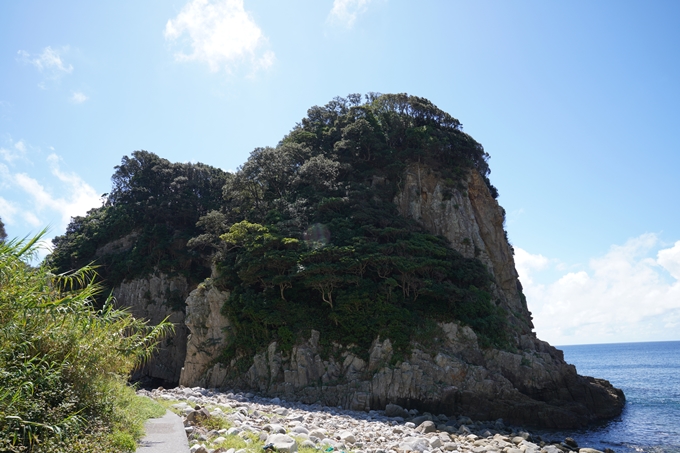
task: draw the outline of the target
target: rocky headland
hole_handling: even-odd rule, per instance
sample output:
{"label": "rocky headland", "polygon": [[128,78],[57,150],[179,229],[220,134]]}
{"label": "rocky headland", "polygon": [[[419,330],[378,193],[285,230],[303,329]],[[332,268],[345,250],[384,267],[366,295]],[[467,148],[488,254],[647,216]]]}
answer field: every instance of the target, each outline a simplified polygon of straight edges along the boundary
{"label": "rocky headland", "polygon": [[395,405],[417,413],[443,414],[452,421],[463,415],[474,420],[499,420],[514,426],[569,429],[618,416],[626,403],[623,392],[604,380],[579,375],[558,350],[536,336],[504,226],[505,213],[488,178],[488,153],[463,130],[459,122],[424,99],[405,95],[371,95],[363,102],[358,94],[315,108],[274,148],[257,148],[240,170],[231,174],[203,164],[175,164],[143,150],[124,158],[113,177],[114,186],[105,206],[73,221],[66,235],[56,238],[52,262],[61,273],[97,259],[119,305],[153,324],[167,318],[175,324],[175,334],[162,343],[159,351],[134,377],[151,385],[237,389],[270,398],[372,414]]}

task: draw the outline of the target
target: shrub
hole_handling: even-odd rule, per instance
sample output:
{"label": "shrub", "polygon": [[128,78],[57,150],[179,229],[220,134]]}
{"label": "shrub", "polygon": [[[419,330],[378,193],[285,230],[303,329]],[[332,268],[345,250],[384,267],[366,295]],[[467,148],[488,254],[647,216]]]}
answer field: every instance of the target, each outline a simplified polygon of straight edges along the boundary
{"label": "shrub", "polygon": [[88,451],[83,438],[99,439],[90,446],[98,451],[130,450],[130,440],[138,439],[143,433],[140,420],[133,420],[139,407],[134,391],[124,383],[130,372],[148,358],[160,339],[171,330],[172,325],[166,322],[152,327],[123,310],[115,309],[110,296],[101,309],[94,309],[93,298],[101,291],[95,270],[88,266],[67,274],[55,275],[44,265],[35,268],[26,263],[35,253],[43,232],[32,239],[0,243],[0,451]]}

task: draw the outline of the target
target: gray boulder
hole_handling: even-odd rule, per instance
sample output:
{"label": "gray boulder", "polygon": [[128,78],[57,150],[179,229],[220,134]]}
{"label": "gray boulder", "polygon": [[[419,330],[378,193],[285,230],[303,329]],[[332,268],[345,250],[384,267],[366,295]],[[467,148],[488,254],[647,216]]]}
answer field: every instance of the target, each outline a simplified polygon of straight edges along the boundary
{"label": "gray boulder", "polygon": [[385,415],[388,417],[405,417],[403,418],[409,417],[409,413],[405,409],[398,405],[394,404],[387,404],[385,410]]}
{"label": "gray boulder", "polygon": [[427,420],[429,421],[424,421],[416,428],[416,432],[422,433],[424,434],[432,432],[435,432],[437,428],[435,423],[432,421]]}

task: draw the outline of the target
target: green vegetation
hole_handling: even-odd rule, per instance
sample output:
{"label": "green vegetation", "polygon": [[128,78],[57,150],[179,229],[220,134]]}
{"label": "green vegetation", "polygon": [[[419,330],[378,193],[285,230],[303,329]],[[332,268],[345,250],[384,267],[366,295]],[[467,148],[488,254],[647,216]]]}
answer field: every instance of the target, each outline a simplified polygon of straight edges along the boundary
{"label": "green vegetation", "polygon": [[[89,211],[87,216],[73,218],[65,234],[54,239],[54,251],[48,258],[49,265],[63,272],[79,268],[97,260],[104,283],[109,290],[124,280],[148,275],[157,270],[170,274],[183,274],[192,283],[198,283],[209,275],[210,261],[192,250],[186,248],[186,242],[201,232],[196,224],[201,216],[221,206],[222,188],[228,177],[227,172],[202,164],[172,163],[147,151],[136,151],[129,157],[125,156],[112,177],[113,187],[104,206]],[[99,254],[98,249],[116,241],[122,242],[121,247]],[[183,303],[177,308],[183,309]]]}
{"label": "green vegetation", "polygon": [[4,242],[6,240],[7,236],[5,229],[4,222],[3,224],[1,217],[0,220],[0,242]]}
{"label": "green vegetation", "polygon": [[67,274],[53,275],[46,266],[34,268],[26,264],[34,254],[41,234],[27,241],[12,240],[0,243],[0,375],[0,452],[80,451],[85,452],[134,451],[136,439],[141,437],[144,418],[165,410],[149,400],[137,397],[126,383],[127,377],[132,370],[150,356],[156,344],[173,327],[165,322],[158,326],[150,326],[113,307],[109,298],[99,310],[94,308],[93,299],[101,290],[94,269],[87,266]]}
{"label": "green vegetation", "polygon": [[488,168],[483,147],[462,131],[459,122],[424,99],[403,95],[368,95],[365,104],[358,95],[336,99],[324,107],[310,108],[307,117],[275,148],[258,148],[224,187],[224,206],[202,219],[206,234],[190,241],[189,245],[212,245],[218,251],[214,257],[221,272],[217,285],[232,292],[222,311],[233,323],[231,342],[222,359],[226,361],[240,357],[248,358],[274,339],[285,349],[314,329],[322,331],[322,342],[353,345],[356,352],[364,356],[375,337],[390,338],[399,354],[406,353],[414,334],[429,319],[460,322],[472,326],[485,346],[505,344],[505,313],[490,300],[490,275],[478,260],[464,258],[442,238],[425,232],[417,222],[399,216],[393,200],[409,163],[436,170],[451,190],[465,191],[468,171],[478,171],[486,178]]}
{"label": "green vegetation", "polygon": [[432,321],[456,321],[472,326],[484,346],[504,347],[507,343],[507,315],[491,297],[492,278],[480,261],[463,257],[442,238],[426,232],[417,221],[400,216],[392,200],[403,187],[404,173],[409,165],[433,173],[445,183],[445,197],[451,198],[456,192],[466,195],[468,173],[475,170],[483,177],[493,197],[498,195],[488,178],[487,155],[480,144],[463,132],[460,122],[425,99],[404,94],[388,95],[372,94],[337,98],[324,106],[311,108],[305,118],[275,147],[256,148],[236,173],[229,174],[202,164],[174,164],[142,150],[125,157],[113,176],[113,189],[105,205],[72,222],[65,235],[55,239],[55,251],[48,261],[62,272],[97,259],[110,288],[126,279],[147,275],[156,270],[186,275],[193,284],[208,276],[211,262],[220,271],[213,283],[232,294],[222,309],[234,328],[222,360],[249,359],[273,340],[286,350],[314,329],[322,332],[321,340],[328,347],[334,342],[352,347],[363,356],[376,336],[391,339],[396,349],[395,361],[405,354],[417,333],[431,330]]}

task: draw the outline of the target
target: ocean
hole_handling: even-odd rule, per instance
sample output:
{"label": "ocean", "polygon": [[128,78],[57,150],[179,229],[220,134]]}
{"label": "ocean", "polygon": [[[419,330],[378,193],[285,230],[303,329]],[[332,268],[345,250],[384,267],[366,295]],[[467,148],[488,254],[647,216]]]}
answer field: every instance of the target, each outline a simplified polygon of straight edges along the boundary
{"label": "ocean", "polygon": [[611,448],[617,453],[649,452],[658,453],[680,453],[680,341],[668,342],[656,342],[566,346],[557,347],[564,351],[565,361],[575,365],[579,374],[607,379],[615,386],[624,390],[627,402],[621,416],[601,425],[578,431],[548,433],[545,437],[562,440],[567,436],[573,437],[581,447],[589,447],[601,450]]}

